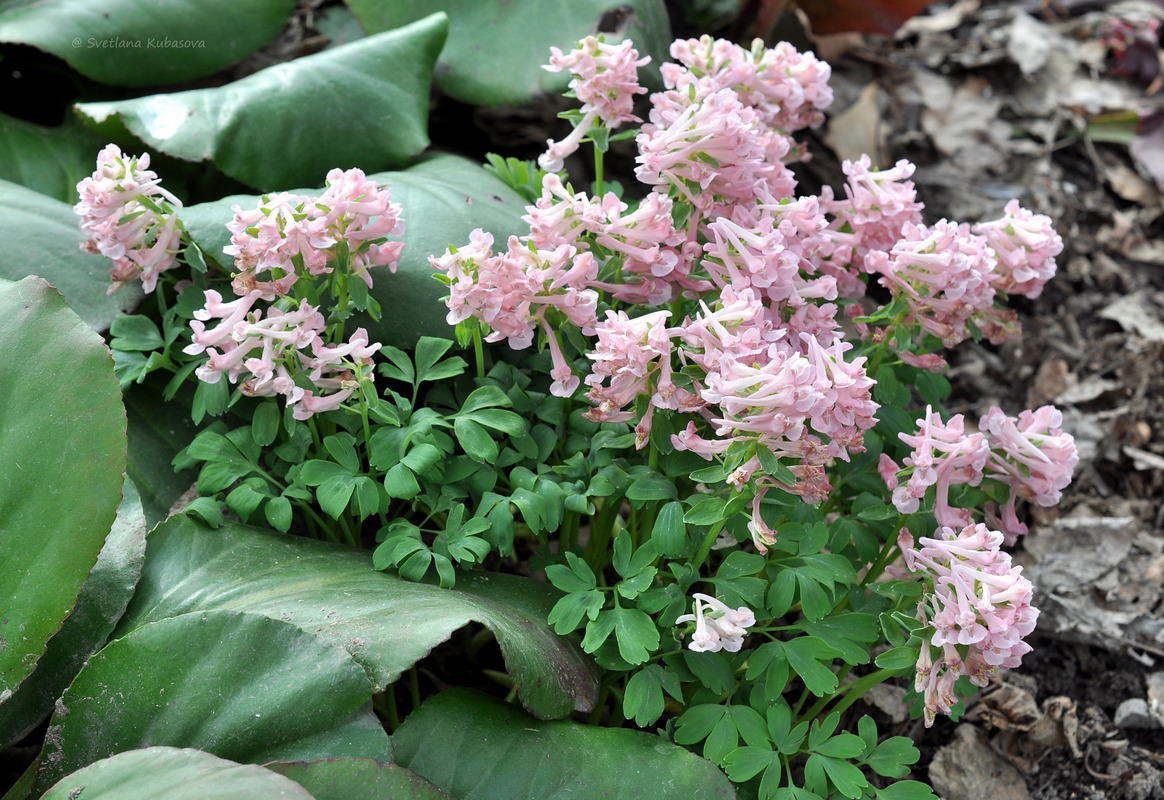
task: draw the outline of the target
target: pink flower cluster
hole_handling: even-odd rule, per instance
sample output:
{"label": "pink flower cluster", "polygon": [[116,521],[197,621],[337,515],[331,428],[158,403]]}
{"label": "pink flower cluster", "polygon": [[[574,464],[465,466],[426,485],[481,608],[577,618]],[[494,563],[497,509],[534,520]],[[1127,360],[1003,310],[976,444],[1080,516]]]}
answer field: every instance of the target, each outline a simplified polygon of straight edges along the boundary
{"label": "pink flower cluster", "polygon": [[[527,348],[542,330],[553,356],[552,393],[569,396],[584,382],[592,421],[636,422],[636,443],[645,447],[657,409],[692,415],[672,444],[712,460],[737,445],[767,449],[793,472],[795,486],[768,477],[756,456],[735,467],[727,480],[737,490],[749,485],[757,502],[774,485],[818,502],[831,491],[825,466],[862,450],[864,434],[877,420],[864,358],[854,356],[838,313],[843,306],[860,335],[883,342],[898,325],[921,332],[922,353],[903,343],[899,357],[915,366],[937,369],[945,362],[928,348],[927,333],[950,345],[980,331],[998,341],[1018,328],[1013,313],[995,307],[999,292],[1036,292],[1052,272],[1061,244],[1045,218],[1008,204],[1004,218],[972,227],[944,221],[924,226],[908,161],[877,171],[867,156],[845,164],[845,195],[795,196],[796,180],[786,164],[804,156],[788,132],[818,124],[831,99],[828,65],[785,44],[767,49],[758,41],[750,49],[707,37],[672,44],[674,63],[662,64],[665,90],[650,96],[649,120],[637,135],[637,177],[650,191],[633,207],[611,192],[600,198],[574,191],[555,173],[544,176],[541,197],[527,209],[529,236],[510,239],[507,252],[494,255],[490,235],[475,230],[468,245],[429,261],[449,276],[449,323],[476,318],[490,331],[485,339]],[[981,480],[992,450],[935,420],[931,448],[895,499],[908,506],[936,484],[941,525],[968,525],[968,512],[948,505],[950,483]],[[614,49],[588,40],[568,55],[554,50],[554,67],[571,70],[584,115],[598,120],[600,104],[620,98],[617,112],[604,110],[602,120],[628,121],[638,59],[626,41]],[[582,381],[573,375],[559,324],[565,320],[593,338],[590,374]],[[864,321],[867,285],[875,277],[895,298],[880,318]],[[754,513],[750,529],[761,552],[776,534]],[[562,166],[551,151],[542,166]]]}
{"label": "pink flower cluster", "polygon": [[[192,341],[183,351],[191,355],[207,354],[209,360],[195,370],[197,377],[207,383],[217,383],[224,374],[244,395],[265,397],[284,396],[296,419],[304,420],[315,414],[335,409],[349,398],[359,384],[354,372],[355,366],[369,364],[373,355],[379,351],[380,343],[369,344],[367,332],[362,328],[355,331],[346,344],[330,347],[322,337],[326,326],[322,314],[305,300],[289,311],[273,305],[264,310],[253,308],[262,298],[262,290],[255,289],[235,300],[226,303],[217,291],[205,290],[205,307],[195,312]],[[306,390],[296,383],[296,376],[304,376],[315,388]],[[214,319],[220,320],[215,327],[207,329],[205,322]]]}
{"label": "pink flower cluster", "polygon": [[108,290],[110,294],[129,282],[140,279],[146,293],[154,292],[159,274],[174,266],[182,234],[178,219],[182,204],[175,196],[161,187],[159,177],[149,169],[150,157],[148,152],[137,157],[124,155],[116,145],[108,144],[98,155],[96,172],[76,185],[81,200],[73,208],[82,217],[81,229],[90,236],[82,245],[83,250],[111,258],[114,265],[109,271],[113,283]]}
{"label": "pink flower cluster", "polygon": [[545,316],[552,309],[580,328],[584,334],[592,334],[596,323],[597,291],[583,287],[597,276],[597,263],[591,254],[566,243],[546,251],[516,237],[509,237],[507,252],[493,254],[493,235],[476,228],[470,235],[470,245],[457,250],[450,248],[441,258],[430,257],[430,265],[447,273],[450,283],[448,322],[454,325],[473,316],[493,328],[486,341],[507,340],[513,349],[525,349],[533,343],[537,325],[547,334],[553,360],[553,393],[560,396],[571,396],[580,383],[562,352],[555,328]]}
{"label": "pink flower cluster", "polygon": [[548,141],[548,151],[538,160],[542,168],[550,172],[556,172],[562,169],[565,158],[577,150],[579,144],[597,122],[613,130],[624,122],[637,122],[641,119],[633,114],[634,96],[648,91],[638,84],[638,68],[650,62],[650,57],[640,58],[629,39],[614,46],[592,36],[582,40],[576,48],[565,54],[555,46],[551,48],[551,63],[542,68],[551,72],[569,71],[573,77],[568,87],[582,103],[582,118],[568,137],[560,142]]}
{"label": "pink flower cluster", "polygon": [[940,527],[935,538],[921,537],[915,549],[912,535],[903,528],[899,543],[909,571],[919,574],[930,587],[918,609],[918,620],[934,629],[929,641],[922,643],[914,687],[925,699],[925,725],[931,726],[937,713],[948,714],[958,701],[953,687],[958,677],[965,676],[981,688],[997,670],[1017,667],[1031,647],[1022,639],[1033,631],[1039,612],[1031,606],[1032,585],[1011,562],[1010,556],[1000,550],[1004,535],[980,523],[959,528]]}
{"label": "pink flower cluster", "polygon": [[[394,272],[404,243],[385,240],[404,231],[399,204],[390,202],[390,191],[367,179],[362,170],[332,170],[327,177],[327,187],[319,197],[286,194],[265,196],[257,209],[234,208],[231,245],[224,248],[239,269],[231,285],[238,299],[226,302],[217,290],[205,290],[205,307],[194,312],[192,343],[183,350],[189,355],[207,354],[208,360],[194,372],[204,383],[217,383],[223,375],[246,396],[283,396],[297,420],[340,407],[358,387],[361,378],[373,376],[367,368],[381,344],[370,342],[365,328],[357,329],[344,344],[332,345],[327,340],[327,323],[318,306],[289,297],[298,281],[334,274],[358,277],[371,287],[370,267],[387,266]],[[219,320],[213,328],[206,327],[211,320]]]}
{"label": "pink flower cluster", "polygon": [[1028,530],[1015,513],[1015,500],[1020,497],[1048,507],[1057,503],[1070,480],[1079,456],[1072,436],[1061,429],[1062,414],[1052,406],[1044,406],[1035,411],[1024,410],[1016,420],[994,406],[980,419],[978,432],[967,432],[962,415],[956,415],[946,423],[928,407],[916,434],[899,433],[900,439],[914,448],[904,460],[908,481],[899,483],[900,467],[884,453],[881,457],[879,472],[893,492],[893,503],[901,513],[915,513],[931,487],[935,488],[933,510],[939,527],[957,527],[970,524],[972,510],[950,506],[949,491],[952,486],[984,484],[1006,495],[1000,512],[988,505],[989,522],[998,526],[1010,544]]}
{"label": "pink flower cluster", "polygon": [[696,628],[688,645],[689,649],[695,652],[716,652],[723,650],[734,653],[740,651],[748,628],[756,624],[754,613],[746,607],[733,609],[712,596],[700,593],[693,593],[694,613],[683,615],[676,619],[676,625],[688,622],[696,622]]}
{"label": "pink flower cluster", "polygon": [[[227,225],[232,234],[231,243],[223,252],[233,257],[239,272],[235,279],[235,290],[240,296],[257,287],[268,301],[287,294],[300,275],[316,276],[332,272],[337,265],[372,286],[369,267],[386,266],[394,273],[403,247],[402,241],[387,241],[386,237],[403,235],[405,227],[400,204],[390,202],[390,189],[380,187],[359,169],[342,170],[334,169],[328,173],[326,190],[319,197],[282,193],[265,196],[258,208],[245,210],[237,205],[233,207],[234,217]],[[261,281],[258,276],[268,272],[271,280]]]}

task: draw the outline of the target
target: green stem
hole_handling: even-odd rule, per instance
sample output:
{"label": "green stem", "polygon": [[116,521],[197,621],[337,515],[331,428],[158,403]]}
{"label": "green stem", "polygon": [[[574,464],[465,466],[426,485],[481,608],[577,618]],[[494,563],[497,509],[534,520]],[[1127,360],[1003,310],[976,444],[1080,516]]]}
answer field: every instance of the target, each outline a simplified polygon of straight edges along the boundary
{"label": "green stem", "polygon": [[474,327],[473,336],[474,349],[476,361],[478,379],[482,379],[486,376],[482,337],[479,324]]}
{"label": "green stem", "polygon": [[886,567],[900,552],[897,548],[897,543],[895,538],[891,538],[886,541],[878,555],[860,582],[859,587],[864,587],[878,578],[883,572]]}
{"label": "green stem", "polygon": [[725,520],[719,520],[713,524],[709,530],[690,564],[695,571],[698,571],[725,526]]}
{"label": "green stem", "polygon": [[598,147],[594,147],[595,181],[595,196],[600,199],[604,193],[604,154]]}
{"label": "green stem", "polygon": [[816,717],[829,702],[842,698],[836,705],[831,708],[830,713],[834,712],[841,713],[862,697],[872,687],[883,682],[896,674],[899,670],[881,669],[864,676],[859,679],[839,688],[835,693],[819,699],[806,713],[803,718],[807,719]]}

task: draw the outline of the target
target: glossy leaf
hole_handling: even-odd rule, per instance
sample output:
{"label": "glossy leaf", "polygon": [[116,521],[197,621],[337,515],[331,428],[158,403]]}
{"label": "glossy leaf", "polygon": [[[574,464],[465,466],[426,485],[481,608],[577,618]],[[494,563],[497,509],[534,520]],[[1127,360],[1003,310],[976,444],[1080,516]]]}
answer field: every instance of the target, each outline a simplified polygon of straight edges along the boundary
{"label": "glossy leaf", "polygon": [[63,695],[50,722],[37,783],[41,790],[73,771],[118,752],[149,745],[193,747],[244,763],[336,757],[387,758],[388,739],[370,709],[371,686],[364,672],[345,651],[288,622],[251,614],[208,611],[165,619],[132,631],[95,654]]}
{"label": "glossy leaf", "polygon": [[67,306],[63,297],[43,280],[31,276],[18,282],[0,281],[0,381],[0,460],[5,473],[0,485],[0,593],[4,600],[0,649],[0,703],[8,699],[41,658],[50,638],[59,631],[97,559],[117,512],[126,460],[125,415],[109,351],[102,340]]}
{"label": "glossy leaf", "polygon": [[95,157],[105,142],[71,118],[59,127],[53,128],[33,124],[0,113],[0,179],[13,182],[71,205],[77,201],[76,184],[94,171]]}
{"label": "glossy leaf", "polygon": [[152,800],[163,797],[167,800],[251,800],[256,797],[274,800],[315,800],[311,793],[293,780],[257,765],[240,764],[194,749],[155,746],[120,753],[93,763],[61,780],[44,795],[42,800],[75,800],[83,795],[85,800]]}
{"label": "glossy leaf", "polygon": [[218,609],[259,614],[289,621],[348,651],[367,671],[377,690],[386,686],[462,626],[477,621],[494,631],[522,702],[539,717],[556,717],[591,708],[597,692],[596,669],[572,639],[556,635],[545,620],[558,595],[541,583],[513,576],[480,572],[459,573],[454,591],[411,582],[373,569],[370,553],[234,524],[213,531],[181,515],[170,519],[151,533],[142,581],[120,630],[124,632],[153,621],[184,613]]}
{"label": "glossy leaf", "polygon": [[405,164],[427,147],[428,95],[433,65],[445,39],[446,19],[435,14],[405,27],[268,68],[224,86],[117,101],[77,104],[77,111],[96,128],[122,125],[152,148],[189,161],[210,160],[228,175],[265,192],[297,185],[321,185],[329,169],[355,167],[371,171]]}
{"label": "glossy leaf", "polygon": [[731,784],[715,765],[655,735],[633,730],[594,727],[568,721],[542,722],[516,708],[484,694],[455,687],[437,695],[408,717],[392,738],[396,762],[426,777],[450,795],[461,800],[564,800],[568,798],[608,798],[612,800],[674,800],[736,798]]}
{"label": "glossy leaf", "polygon": [[81,668],[85,660],[102,646],[124,612],[140,575],[145,552],[146,522],[138,495],[130,481],[124,483],[124,497],[111,530],[92,570],[82,588],[76,606],[58,633],[49,640],[47,649],[33,674],[19,686],[14,696],[0,705],[0,749],[16,743],[51,713],[55,701]]}
{"label": "glossy leaf", "polygon": [[71,205],[10,181],[0,180],[0,240],[5,244],[0,250],[0,279],[18,280],[30,275],[37,275],[50,283],[62,293],[72,309],[92,328],[99,331],[105,330],[118,313],[134,308],[143,297],[138,286],[126,286],[111,296],[106,293],[110,285],[108,270],[112,263],[107,259],[81,251],[80,246],[85,239],[79,228],[79,219]]}
{"label": "glossy leaf", "polygon": [[394,800],[448,800],[448,796],[428,781],[415,773],[400,766],[369,759],[324,759],[308,762],[275,762],[264,765],[268,769],[290,778],[310,791],[316,800],[378,800],[385,797]]}
{"label": "glossy leaf", "polygon": [[20,0],[0,1],[0,41],[32,46],[61,58],[80,73],[100,82],[117,85],[155,85],[189,80],[219,71],[269,43],[285,25],[295,6],[294,0],[252,0],[244,5],[230,0],[182,0],[160,4],[151,0],[106,0],[98,5],[86,0],[43,0],[31,3]]}
{"label": "glossy leaf", "polygon": [[[565,89],[570,77],[566,72],[551,73],[540,68],[549,62],[551,45],[567,51],[579,40],[599,30],[611,31],[606,39],[617,42],[627,38],[634,40],[640,56],[650,55],[653,63],[644,69],[649,75],[657,72],[657,65],[666,59],[670,42],[667,12],[661,0],[575,0],[565,3],[554,0],[511,0],[507,2],[476,0],[415,0],[409,3],[387,3],[374,0],[348,0],[348,6],[369,33],[390,30],[440,10],[448,14],[450,22],[449,43],[442,53],[435,76],[442,91],[463,102],[485,105],[525,103],[543,92],[558,93]],[[531,35],[531,21],[536,19],[536,35]]]}

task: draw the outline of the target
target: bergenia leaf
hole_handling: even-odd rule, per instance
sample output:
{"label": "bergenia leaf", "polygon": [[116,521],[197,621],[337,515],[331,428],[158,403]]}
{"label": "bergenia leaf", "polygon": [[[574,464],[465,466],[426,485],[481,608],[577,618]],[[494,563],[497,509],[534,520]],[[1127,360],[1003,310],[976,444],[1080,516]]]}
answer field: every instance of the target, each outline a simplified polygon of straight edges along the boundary
{"label": "bergenia leaf", "polygon": [[549,718],[592,707],[598,687],[595,667],[570,638],[556,635],[545,620],[558,595],[551,589],[530,579],[485,572],[458,573],[454,590],[407,581],[375,570],[369,553],[229,523],[214,532],[181,515],[170,519],[151,533],[143,579],[120,629],[123,633],[164,618],[195,611],[224,610],[253,613],[289,621],[349,651],[379,690],[388,685],[456,630],[474,621],[493,629],[522,702],[536,715]]}
{"label": "bergenia leaf", "polygon": [[[409,3],[385,3],[374,0],[349,0],[348,6],[368,32],[388,31],[437,11],[448,13],[450,25],[448,46],[442,51],[436,74],[441,91],[463,102],[485,105],[523,104],[544,93],[561,93],[570,79],[566,73],[550,73],[540,68],[549,61],[551,45],[568,51],[577,41],[602,29],[610,40],[633,39],[640,54],[652,56],[652,63],[643,69],[642,83],[649,86],[657,77],[658,65],[668,59],[667,48],[670,43],[668,17],[662,0],[572,0],[567,4],[554,0],[511,0],[502,4],[475,0],[415,0]],[[490,47],[480,47],[480,31],[489,30]],[[531,20],[537,20],[537,36],[530,36]]]}
{"label": "bergenia leaf", "polygon": [[237,763],[196,749],[155,746],[119,753],[95,762],[60,780],[43,796],[42,800],[76,800],[83,794],[87,800],[152,800],[161,796],[171,800],[244,800],[259,797],[287,800],[317,800],[305,788],[290,779],[258,765]]}
{"label": "bergenia leaf", "polygon": [[615,800],[691,800],[727,800],[736,796],[731,784],[713,764],[654,735],[638,731],[591,726],[569,721],[545,722],[479,692],[454,687],[437,695],[408,717],[392,739],[396,762],[413,770],[459,800],[563,800],[582,797]]}
{"label": "bergenia leaf", "polygon": [[[28,277],[18,282],[0,281],[0,351],[9,355],[0,362],[0,463],[5,466],[0,488],[0,596],[4,598],[3,644],[0,648],[0,698],[7,701],[30,674],[73,609],[111,529],[119,505],[127,456],[126,419],[110,353],[103,340],[67,306],[62,295],[40,278]],[[44,388],[51,375],[52,392]]]}
{"label": "bergenia leaf", "polygon": [[294,0],[252,0],[244,6],[230,0],[212,0],[158,4],[149,0],[109,0],[97,6],[85,0],[48,0],[33,3],[17,2],[0,3],[0,41],[32,46],[59,57],[83,75],[110,85],[154,85],[192,80],[224,69],[271,41],[285,25],[295,6]]}
{"label": "bergenia leaf", "polygon": [[[267,68],[225,86],[107,102],[80,103],[76,108],[87,122],[102,131],[111,124],[122,125],[152,149],[190,161],[211,161],[228,175],[263,191],[320,185],[331,168],[360,167],[369,172],[405,164],[427,147],[428,92],[434,61],[444,42],[446,19],[434,14],[409,26]],[[272,131],[280,131],[278,147],[272,146]]]}

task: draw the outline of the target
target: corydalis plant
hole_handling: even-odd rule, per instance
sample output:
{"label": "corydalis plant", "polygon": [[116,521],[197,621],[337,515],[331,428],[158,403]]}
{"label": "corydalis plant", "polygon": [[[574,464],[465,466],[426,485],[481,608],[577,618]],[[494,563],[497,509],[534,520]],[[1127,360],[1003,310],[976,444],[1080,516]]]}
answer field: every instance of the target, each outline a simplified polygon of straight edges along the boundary
{"label": "corydalis plant", "polygon": [[[205,383],[216,384],[224,374],[245,396],[283,396],[297,420],[340,407],[364,381],[372,381],[371,359],[382,345],[370,342],[366,329],[358,328],[343,344],[342,337],[350,305],[378,317],[379,310],[367,291],[372,285],[371,267],[386,266],[394,273],[404,243],[385,240],[404,231],[400,205],[390,201],[390,191],[367,179],[361,170],[333,170],[327,175],[327,189],[318,197],[282,193],[265,197],[256,210],[234,206],[234,218],[227,226],[233,235],[224,252],[234,257],[238,270],[230,283],[238,299],[226,303],[217,290],[205,290],[205,307],[194,312],[192,343],[183,350],[190,355],[206,354],[209,359],[194,372]],[[325,318],[319,305],[310,303],[307,297],[334,297],[330,320]],[[219,320],[212,329],[205,325],[209,320]],[[313,285],[305,292],[301,280]]]}
{"label": "corydalis plant", "polygon": [[[631,71],[641,62],[629,41],[616,46],[586,41],[568,57],[555,50],[552,68],[570,70],[584,114],[568,138],[550,145],[540,164],[553,170],[585,140],[596,149],[597,194],[576,191],[557,173],[543,175],[541,197],[527,209],[528,235],[509,239],[508,254],[494,255],[487,233],[475,232],[469,244],[430,261],[450,285],[449,318],[465,339],[480,336],[525,350],[540,336],[551,353],[553,394],[589,400],[589,420],[635,424],[634,444],[657,463],[660,445],[697,455],[717,466],[691,472],[691,486],[727,492],[718,508],[750,509],[743,539],[781,565],[799,546],[781,541],[781,528],[805,535],[787,495],[838,512],[856,504],[849,487],[838,493],[832,479],[857,483],[854,470],[838,468],[865,453],[867,435],[879,423],[874,376],[901,364],[938,371],[946,364],[939,351],[973,336],[1000,342],[1018,333],[1017,316],[1000,304],[1008,293],[1038,297],[1063,246],[1047,219],[1009,203],[1001,219],[972,226],[945,221],[926,226],[906,160],[887,170],[875,170],[867,156],[844,164],[844,194],[799,195],[788,163],[808,156],[790,134],[820,123],[830,101],[829,66],[786,45],[747,48],[708,38],[676,42],[662,71],[666,89],[650,97],[649,119],[635,138],[643,197],[636,205],[601,189],[601,159],[613,128],[627,122],[633,96],[643,93]],[[994,409],[968,441],[957,416],[947,426],[929,409],[920,432],[892,430],[915,449],[903,469],[881,452],[881,470],[898,511],[916,528],[935,518],[941,531],[988,531],[949,496],[951,484],[984,485],[987,519],[1011,536],[1019,533],[1015,498],[1051,499],[1067,483],[1077,457],[1052,408],[1023,413],[1017,421]],[[927,625],[949,626],[946,573],[929,575],[917,612],[918,684],[928,722],[952,709],[952,676],[969,674],[979,683],[996,668],[1016,665],[1035,617],[1028,598],[1015,598],[1007,614],[991,612],[987,589],[1013,573],[996,548],[1005,533],[989,530],[990,573],[955,596],[958,603],[973,594],[996,639],[953,642],[938,632],[922,645]],[[785,646],[765,628],[763,612],[694,592],[694,613],[673,616],[674,624],[696,623],[688,647],[697,652],[735,651],[768,637],[773,654]],[[586,573],[575,563],[550,569],[551,581],[573,593],[551,616],[561,633],[584,625],[587,649],[596,650],[611,625]],[[741,530],[725,531],[725,519],[708,518],[707,533],[676,574],[682,587],[695,583],[712,550],[736,546]],[[893,558],[913,542],[886,536],[861,585],[880,579]],[[789,611],[794,584],[780,579],[768,597],[772,623]],[[615,552],[619,582],[611,615],[627,620],[617,596],[642,573]],[[872,281],[888,290],[890,301],[879,306],[867,292]],[[823,612],[805,595],[801,611],[816,621]],[[587,358],[589,370],[580,380],[570,350]],[[513,258],[528,252],[555,253],[556,259]],[[665,437],[652,436],[659,415],[666,415]],[[596,114],[596,96],[620,114]],[[702,519],[698,494],[685,518]],[[1006,658],[974,654],[998,649],[1008,641]],[[908,565],[937,564],[926,551]],[[836,580],[849,569],[830,561]]]}
{"label": "corydalis plant", "polygon": [[73,210],[82,217],[81,228],[89,237],[82,245],[83,250],[109,257],[115,265],[109,270],[112,283],[108,291],[112,293],[127,283],[140,279],[145,293],[154,292],[159,274],[173,267],[182,242],[182,231],[178,218],[183,203],[162,187],[159,177],[149,169],[150,157],[148,153],[137,157],[124,155],[116,145],[110,143],[98,155],[96,171],[77,185],[80,201]]}

